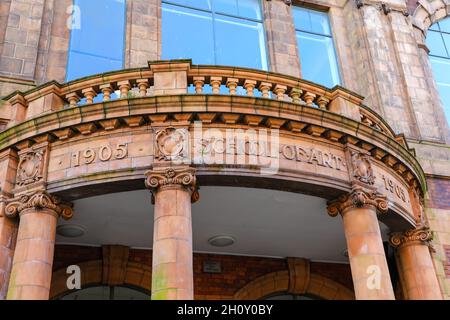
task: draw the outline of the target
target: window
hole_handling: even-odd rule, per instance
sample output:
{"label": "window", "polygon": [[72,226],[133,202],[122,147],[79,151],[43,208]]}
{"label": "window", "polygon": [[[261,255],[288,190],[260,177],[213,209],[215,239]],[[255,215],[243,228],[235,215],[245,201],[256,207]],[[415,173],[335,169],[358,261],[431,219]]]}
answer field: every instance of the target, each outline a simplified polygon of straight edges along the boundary
{"label": "window", "polygon": [[341,83],[340,82],[337,61],[328,16],[326,13],[312,10],[300,7],[293,7],[293,15],[295,27],[303,78],[328,87],[332,87]]}
{"label": "window", "polygon": [[75,291],[64,296],[58,299],[61,300],[150,300],[150,294],[143,292],[138,289],[119,286],[95,286]]}
{"label": "window", "polygon": [[227,65],[237,66],[268,70],[265,41],[260,0],[163,0],[162,9],[162,53],[163,59],[192,59],[195,64]]}
{"label": "window", "polygon": [[447,120],[450,125],[450,18],[447,18],[431,26],[428,32],[426,40],[427,45],[430,51],[430,59],[433,72],[444,108]]}
{"label": "window", "polygon": [[93,74],[116,70],[123,68],[124,54],[125,30],[125,21],[126,11],[125,0],[74,0],[73,13],[73,19],[68,58],[68,63],[66,79],[68,81]]}

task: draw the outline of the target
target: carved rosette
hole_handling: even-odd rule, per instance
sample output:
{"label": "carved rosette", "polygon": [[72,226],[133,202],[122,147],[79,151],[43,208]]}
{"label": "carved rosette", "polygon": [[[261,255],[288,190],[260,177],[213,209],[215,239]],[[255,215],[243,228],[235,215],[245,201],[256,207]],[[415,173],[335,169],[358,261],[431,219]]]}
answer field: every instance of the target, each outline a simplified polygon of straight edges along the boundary
{"label": "carved rosette", "polygon": [[19,186],[24,186],[41,181],[43,178],[44,156],[45,151],[42,149],[40,150],[28,152],[20,156],[17,172],[16,184]]}
{"label": "carved rosette", "polygon": [[153,194],[159,190],[164,188],[183,187],[187,189],[191,192],[191,199],[193,203],[199,200],[199,196],[197,182],[194,168],[187,167],[179,168],[171,167],[169,168],[156,168],[153,170],[146,172],[146,179],[145,181],[146,187],[152,191],[152,201],[154,204],[154,199]]}
{"label": "carved rosette", "polygon": [[156,133],[156,159],[163,161],[174,161],[182,159],[185,152],[187,152],[185,144],[188,140],[186,130],[170,127]]}
{"label": "carved rosette", "polygon": [[10,218],[13,218],[18,216],[24,211],[28,209],[33,209],[37,211],[47,209],[54,211],[57,215],[67,220],[73,216],[73,210],[71,205],[67,203],[63,203],[60,199],[50,194],[45,191],[37,191],[27,194],[21,195],[16,198],[9,200],[6,206],[5,211],[5,215]]}
{"label": "carved rosette", "polygon": [[387,197],[375,191],[363,189],[362,187],[354,187],[352,191],[348,194],[344,195],[340,197],[336,200],[330,202],[327,208],[328,214],[333,217],[337,216],[338,214],[342,214],[346,211],[353,208],[374,207],[380,213],[386,213],[388,210],[388,206]]}
{"label": "carved rosette", "polygon": [[433,239],[433,235],[431,231],[428,227],[424,226],[419,228],[410,230],[403,232],[398,232],[391,234],[389,241],[392,246],[396,247],[400,247],[406,244],[413,243],[418,243],[429,246],[433,250],[431,243]]}
{"label": "carved rosette", "polygon": [[369,156],[358,152],[352,152],[352,156],[353,178],[363,183],[370,185],[374,185],[375,181],[375,177],[371,163],[369,159]]}

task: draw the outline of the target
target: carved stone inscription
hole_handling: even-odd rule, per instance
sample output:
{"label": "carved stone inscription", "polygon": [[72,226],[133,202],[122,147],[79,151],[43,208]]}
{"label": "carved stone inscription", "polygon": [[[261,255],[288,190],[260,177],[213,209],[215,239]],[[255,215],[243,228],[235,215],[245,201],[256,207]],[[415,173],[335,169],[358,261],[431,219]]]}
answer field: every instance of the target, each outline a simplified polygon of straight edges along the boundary
{"label": "carved stone inscription", "polygon": [[126,158],[128,155],[128,144],[124,143],[113,146],[108,144],[102,145],[98,148],[87,148],[83,150],[74,152],[72,153],[71,166],[76,167],[83,165],[87,165],[93,163],[97,160],[102,162],[106,162],[112,160],[118,160]]}

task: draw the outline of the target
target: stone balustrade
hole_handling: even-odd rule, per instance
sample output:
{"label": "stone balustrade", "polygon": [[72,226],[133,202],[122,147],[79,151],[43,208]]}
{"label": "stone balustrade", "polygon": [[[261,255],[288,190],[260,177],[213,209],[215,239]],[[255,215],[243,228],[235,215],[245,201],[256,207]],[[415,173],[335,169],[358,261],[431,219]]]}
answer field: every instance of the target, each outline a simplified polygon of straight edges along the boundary
{"label": "stone balustrade", "polygon": [[119,99],[135,99],[161,95],[191,94],[234,95],[245,96],[258,99],[270,99],[330,111],[360,122],[389,135],[391,131],[379,116],[368,108],[362,105],[363,98],[357,94],[338,86],[331,89],[299,78],[263,71],[244,68],[216,66],[192,65],[190,60],[163,61],[149,62],[149,68],[130,69],[106,73],[83,78],[63,84],[52,82],[47,83],[26,92],[15,92],[4,98],[8,102],[3,107],[10,108],[10,118],[6,119],[7,123],[6,128],[11,127],[21,122],[49,112],[96,103],[106,103]]}

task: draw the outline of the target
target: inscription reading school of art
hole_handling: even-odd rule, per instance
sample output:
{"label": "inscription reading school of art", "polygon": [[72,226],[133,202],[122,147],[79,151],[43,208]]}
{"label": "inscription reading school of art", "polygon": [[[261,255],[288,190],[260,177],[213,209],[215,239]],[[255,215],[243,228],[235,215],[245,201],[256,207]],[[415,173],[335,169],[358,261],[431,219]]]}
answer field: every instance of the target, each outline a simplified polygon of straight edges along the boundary
{"label": "inscription reading school of art", "polygon": [[72,158],[71,167],[77,167],[82,165],[86,165],[94,163],[97,159],[102,162],[106,162],[112,160],[118,160],[126,158],[128,155],[128,145],[124,143],[125,144],[117,144],[116,146],[104,145],[99,148],[90,148],[72,153]]}

